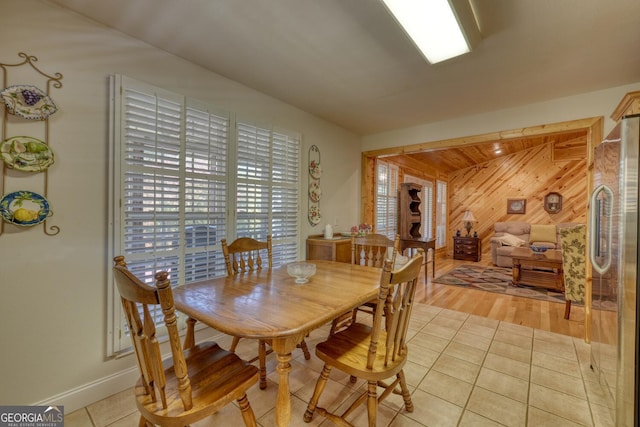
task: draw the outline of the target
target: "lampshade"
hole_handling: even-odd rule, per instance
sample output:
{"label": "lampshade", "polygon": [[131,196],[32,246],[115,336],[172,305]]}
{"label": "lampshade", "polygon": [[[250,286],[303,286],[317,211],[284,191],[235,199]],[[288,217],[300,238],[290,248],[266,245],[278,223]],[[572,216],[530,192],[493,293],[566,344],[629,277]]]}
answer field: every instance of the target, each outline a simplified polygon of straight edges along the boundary
{"label": "lampshade", "polygon": [[472,212],[470,210],[466,210],[464,214],[462,220],[462,222],[477,222],[477,220],[474,216]]}

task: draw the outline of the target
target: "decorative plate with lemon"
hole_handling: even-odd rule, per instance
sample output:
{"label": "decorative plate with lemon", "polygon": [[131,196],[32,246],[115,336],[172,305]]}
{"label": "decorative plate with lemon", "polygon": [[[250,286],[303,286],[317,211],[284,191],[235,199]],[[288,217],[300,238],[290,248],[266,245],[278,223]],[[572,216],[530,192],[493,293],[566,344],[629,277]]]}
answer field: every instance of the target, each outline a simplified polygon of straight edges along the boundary
{"label": "decorative plate with lemon", "polygon": [[14,169],[27,172],[40,172],[45,170],[54,163],[54,156],[49,146],[41,140],[27,136],[16,136],[7,139],[0,144],[0,156],[7,166]]}
{"label": "decorative plate with lemon", "polygon": [[36,225],[44,221],[48,216],[52,215],[48,201],[42,195],[29,191],[18,191],[8,194],[0,199],[0,214],[5,221],[16,225],[25,226],[31,226]]}

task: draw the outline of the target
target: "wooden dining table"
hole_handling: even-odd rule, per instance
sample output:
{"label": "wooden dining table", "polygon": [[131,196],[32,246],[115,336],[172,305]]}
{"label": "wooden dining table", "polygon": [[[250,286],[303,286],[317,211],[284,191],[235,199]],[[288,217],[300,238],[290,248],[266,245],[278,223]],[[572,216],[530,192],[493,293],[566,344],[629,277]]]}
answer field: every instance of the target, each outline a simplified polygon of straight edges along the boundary
{"label": "wooden dining table", "polygon": [[330,322],[335,318],[375,298],[379,288],[381,269],[332,261],[307,261],[316,264],[316,273],[305,284],[296,284],[294,277],[289,276],[285,266],[226,277],[217,278],[181,286],[174,289],[175,307],[190,317],[224,333],[238,337],[271,340],[273,351],[277,353],[279,381],[275,417],[277,426],[288,426],[291,419],[291,401],[289,383],[291,353],[309,332]]}

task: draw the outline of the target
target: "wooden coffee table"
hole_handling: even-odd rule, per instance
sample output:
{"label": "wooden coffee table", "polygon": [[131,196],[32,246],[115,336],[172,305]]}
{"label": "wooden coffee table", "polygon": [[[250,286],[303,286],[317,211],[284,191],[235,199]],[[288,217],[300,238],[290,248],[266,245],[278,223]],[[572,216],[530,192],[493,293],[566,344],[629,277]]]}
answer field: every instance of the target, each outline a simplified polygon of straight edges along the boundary
{"label": "wooden coffee table", "polygon": [[[526,285],[545,288],[552,289],[558,292],[564,292],[564,285],[562,265],[562,254],[560,250],[548,250],[543,253],[534,253],[529,247],[518,247],[512,252],[513,268],[513,285]],[[522,268],[526,266],[530,268]]]}

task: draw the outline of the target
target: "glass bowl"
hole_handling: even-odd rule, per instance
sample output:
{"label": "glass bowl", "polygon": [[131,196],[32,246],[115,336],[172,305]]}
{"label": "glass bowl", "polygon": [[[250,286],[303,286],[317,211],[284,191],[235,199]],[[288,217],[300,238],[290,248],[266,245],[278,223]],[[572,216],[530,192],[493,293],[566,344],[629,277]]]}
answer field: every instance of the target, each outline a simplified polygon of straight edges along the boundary
{"label": "glass bowl", "polygon": [[310,277],[316,273],[316,265],[311,263],[305,262],[294,262],[287,265],[287,271],[289,275],[296,278],[295,282],[299,284],[307,283]]}
{"label": "glass bowl", "polygon": [[545,246],[538,246],[532,245],[530,246],[531,250],[535,253],[543,253],[547,251],[549,249]]}

